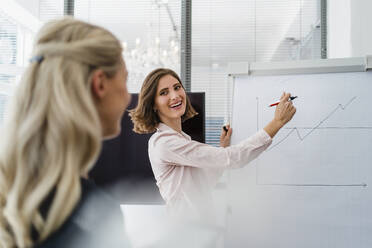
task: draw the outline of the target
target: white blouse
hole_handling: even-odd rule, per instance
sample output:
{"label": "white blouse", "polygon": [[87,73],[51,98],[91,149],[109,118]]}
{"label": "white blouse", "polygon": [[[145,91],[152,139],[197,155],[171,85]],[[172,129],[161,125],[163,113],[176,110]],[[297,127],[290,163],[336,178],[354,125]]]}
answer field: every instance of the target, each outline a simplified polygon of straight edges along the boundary
{"label": "white blouse", "polygon": [[270,136],[263,130],[258,131],[257,133],[238,144],[229,146],[225,148],[212,146],[191,140],[190,136],[183,132],[179,133],[166,125],[160,122],[156,131],[151,137],[148,144],[148,148],[149,156],[153,172],[155,176],[160,193],[166,203],[169,213],[177,215],[192,215],[197,218],[213,218],[213,207],[212,190],[218,180],[224,169],[242,167],[257,157],[271,144],[272,140]]}

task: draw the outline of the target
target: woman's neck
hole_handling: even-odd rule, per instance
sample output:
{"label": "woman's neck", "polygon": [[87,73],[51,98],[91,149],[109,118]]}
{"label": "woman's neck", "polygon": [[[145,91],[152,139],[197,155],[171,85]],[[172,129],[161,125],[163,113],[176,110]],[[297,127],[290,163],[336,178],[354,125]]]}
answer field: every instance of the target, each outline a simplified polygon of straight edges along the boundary
{"label": "woman's neck", "polygon": [[161,119],[161,123],[162,122],[166,125],[170,127],[176,131],[180,133],[182,132],[182,123],[181,118],[176,118],[178,119],[167,120],[169,119]]}

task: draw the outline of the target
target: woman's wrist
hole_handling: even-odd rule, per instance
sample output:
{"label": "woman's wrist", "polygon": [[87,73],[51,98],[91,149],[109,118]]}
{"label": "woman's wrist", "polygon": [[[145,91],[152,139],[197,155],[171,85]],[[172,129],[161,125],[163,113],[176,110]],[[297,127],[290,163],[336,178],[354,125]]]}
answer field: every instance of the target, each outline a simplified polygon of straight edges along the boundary
{"label": "woman's wrist", "polygon": [[272,122],[274,126],[280,129],[286,124],[282,121],[274,118],[271,122]]}
{"label": "woman's wrist", "polygon": [[269,123],[269,124],[264,127],[264,129],[268,135],[272,138],[276,135],[276,134],[284,125],[281,121],[274,119]]}

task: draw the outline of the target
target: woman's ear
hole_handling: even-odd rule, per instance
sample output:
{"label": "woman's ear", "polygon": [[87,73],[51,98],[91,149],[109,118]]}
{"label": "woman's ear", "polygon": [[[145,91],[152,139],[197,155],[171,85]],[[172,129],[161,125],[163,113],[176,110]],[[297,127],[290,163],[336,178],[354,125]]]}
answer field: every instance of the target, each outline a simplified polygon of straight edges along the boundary
{"label": "woman's ear", "polygon": [[107,90],[106,83],[106,76],[103,70],[99,69],[97,69],[92,73],[91,86],[92,92],[95,97],[99,99],[103,98],[105,95]]}

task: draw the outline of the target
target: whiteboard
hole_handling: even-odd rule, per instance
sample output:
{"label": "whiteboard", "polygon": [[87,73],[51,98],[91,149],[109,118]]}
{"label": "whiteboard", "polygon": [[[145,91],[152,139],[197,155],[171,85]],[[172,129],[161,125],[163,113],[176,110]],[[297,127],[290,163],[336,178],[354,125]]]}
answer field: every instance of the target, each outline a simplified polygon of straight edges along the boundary
{"label": "whiteboard", "polygon": [[232,117],[232,125],[233,131],[232,144],[236,144],[265,126],[273,118],[275,109],[267,106],[279,99],[283,90],[299,97],[293,101],[298,111],[292,120],[274,137],[272,145],[259,158],[242,169],[230,172],[229,189],[229,201],[232,211],[228,221],[228,231],[226,239],[226,247],[363,247],[372,247],[372,151],[372,110],[371,106],[372,82],[372,72],[361,72],[315,73],[293,75],[250,76],[242,75],[234,76],[234,89]]}

